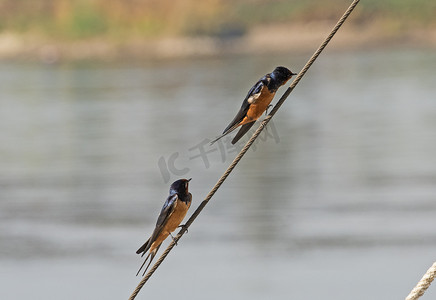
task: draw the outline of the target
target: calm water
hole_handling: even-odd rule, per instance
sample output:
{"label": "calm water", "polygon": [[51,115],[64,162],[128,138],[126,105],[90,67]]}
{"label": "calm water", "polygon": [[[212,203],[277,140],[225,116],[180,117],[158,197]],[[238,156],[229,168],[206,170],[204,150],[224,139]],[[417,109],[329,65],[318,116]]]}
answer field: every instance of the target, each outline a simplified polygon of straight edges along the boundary
{"label": "calm water", "polygon": [[[436,52],[412,51],[323,54],[278,113],[266,136],[244,158],[137,298],[184,299],[403,299],[428,267],[436,260]],[[141,278],[134,276],[142,261],[134,252],[148,238],[172,181],[182,177],[192,177],[193,209],[199,204],[235,156],[237,148],[202,145],[222,131],[237,111],[247,91],[257,79],[278,65],[286,65],[296,72],[302,68],[308,56],[241,57],[146,64],[44,65],[0,62],[0,272],[0,299],[127,299]],[[436,287],[431,287],[423,299],[435,299]]]}

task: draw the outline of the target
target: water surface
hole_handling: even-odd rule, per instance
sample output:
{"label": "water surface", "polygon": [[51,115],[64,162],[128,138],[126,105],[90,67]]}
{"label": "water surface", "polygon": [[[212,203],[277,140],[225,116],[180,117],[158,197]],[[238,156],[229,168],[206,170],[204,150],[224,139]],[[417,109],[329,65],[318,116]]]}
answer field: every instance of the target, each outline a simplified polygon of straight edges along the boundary
{"label": "water surface", "polygon": [[[323,54],[307,74],[275,117],[273,127],[247,154],[138,297],[209,299],[403,299],[436,258],[436,98],[435,52],[413,50],[399,51]],[[236,113],[248,90],[257,79],[278,65],[285,65],[298,72],[309,57],[302,55],[289,57],[234,57],[141,64],[86,64],[48,65],[2,62],[0,70],[1,93],[0,106],[0,263],[0,299],[126,299],[139,281],[135,274],[142,260],[133,252],[148,238],[172,181],[182,177],[192,177],[193,209],[198,205],[234,158],[238,149],[223,143],[223,148],[204,146],[205,141],[221,133]],[[423,299],[435,298],[436,289],[431,287]],[[202,147],[209,153],[199,156]]]}

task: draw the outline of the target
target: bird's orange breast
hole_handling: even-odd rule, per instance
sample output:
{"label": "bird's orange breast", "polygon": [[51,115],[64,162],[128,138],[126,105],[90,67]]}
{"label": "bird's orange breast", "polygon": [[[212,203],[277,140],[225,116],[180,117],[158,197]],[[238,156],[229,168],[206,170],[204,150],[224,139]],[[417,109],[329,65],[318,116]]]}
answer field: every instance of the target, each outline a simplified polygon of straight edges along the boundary
{"label": "bird's orange breast", "polygon": [[153,243],[150,248],[150,251],[154,250],[157,247],[168,237],[170,233],[174,231],[180,224],[183,220],[186,215],[188,210],[190,206],[190,202],[189,201],[188,205],[184,202],[178,199],[177,198],[176,206],[173,212],[165,225],[162,229],[161,233],[159,235]]}
{"label": "bird's orange breast", "polygon": [[163,231],[166,231],[170,233],[172,232],[178,227],[185,217],[190,205],[191,204],[187,205],[182,201],[178,199],[177,204],[172,214],[167,223],[163,229]]}
{"label": "bird's orange breast", "polygon": [[256,100],[256,101],[251,104],[247,112],[247,114],[240,124],[241,125],[242,125],[255,121],[264,113],[268,106],[271,102],[275,94],[275,92],[271,92],[266,88],[264,88],[259,96]]}

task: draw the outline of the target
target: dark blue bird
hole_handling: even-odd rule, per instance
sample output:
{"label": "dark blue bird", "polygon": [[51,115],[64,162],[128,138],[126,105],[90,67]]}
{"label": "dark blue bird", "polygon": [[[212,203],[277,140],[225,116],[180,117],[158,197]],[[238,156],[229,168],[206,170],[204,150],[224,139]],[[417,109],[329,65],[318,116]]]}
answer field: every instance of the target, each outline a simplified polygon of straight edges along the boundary
{"label": "dark blue bird", "polygon": [[157,221],[156,226],[151,236],[135,253],[142,255],[143,257],[148,250],[148,254],[144,262],[141,266],[136,275],[138,275],[150,256],[150,260],[142,275],[144,275],[151,263],[163,241],[178,227],[183,220],[191,204],[192,194],[188,192],[189,182],[192,179],[181,179],[176,181],[171,184],[168,198],[166,200],[163,206]]}
{"label": "dark blue bird", "polygon": [[273,99],[278,88],[285,84],[295,74],[285,67],[279,66],[270,73],[261,78],[250,90],[245,98],[239,111],[235,117],[226,128],[223,132],[223,134],[212,141],[211,144],[212,144],[224,136],[230,133],[240,126],[242,127],[233,139],[231,143],[234,144],[253,126],[255,122],[267,109]]}

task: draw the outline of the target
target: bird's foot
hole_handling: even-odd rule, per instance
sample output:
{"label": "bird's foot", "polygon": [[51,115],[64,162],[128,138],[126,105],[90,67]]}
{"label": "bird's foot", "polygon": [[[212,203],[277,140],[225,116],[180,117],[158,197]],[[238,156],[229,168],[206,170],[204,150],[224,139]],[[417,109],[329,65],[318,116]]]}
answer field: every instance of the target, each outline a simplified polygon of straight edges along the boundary
{"label": "bird's foot", "polygon": [[266,115],[268,115],[268,109],[274,105],[270,104],[269,104],[266,109],[265,114]]}
{"label": "bird's foot", "polygon": [[176,240],[174,236],[170,233],[169,233],[174,242],[176,246],[178,245]]}
{"label": "bird's foot", "polygon": [[181,228],[185,230],[187,234],[188,232],[188,225],[187,227],[184,223],[183,225],[179,225],[178,228]]}

